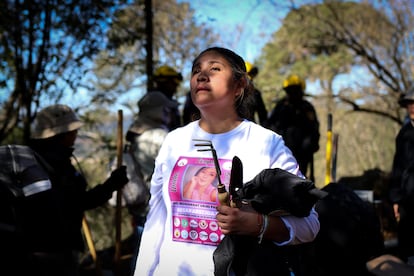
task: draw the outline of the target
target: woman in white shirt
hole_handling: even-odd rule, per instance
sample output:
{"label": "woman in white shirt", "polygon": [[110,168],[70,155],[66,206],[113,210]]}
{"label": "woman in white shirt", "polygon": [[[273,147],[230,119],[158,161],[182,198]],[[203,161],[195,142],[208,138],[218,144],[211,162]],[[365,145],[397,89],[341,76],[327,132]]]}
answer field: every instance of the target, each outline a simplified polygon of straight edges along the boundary
{"label": "woman in white shirt", "polygon": [[220,179],[227,187],[229,182],[232,158],[237,155],[243,163],[243,178],[245,182],[253,178],[265,168],[280,168],[303,178],[296,161],[291,152],[285,145],[281,136],[248,120],[247,106],[253,95],[253,88],[247,76],[244,60],[234,52],[224,48],[214,47],[205,50],[194,60],[190,84],[192,100],[200,112],[199,119],[169,133],[164,141],[156,160],[155,170],[151,182],[151,192],[150,209],[144,229],[134,276],[151,275],[214,275],[214,267],[213,254],[217,246],[225,235],[241,235],[269,240],[279,247],[313,241],[320,227],[316,212],[312,209],[308,217],[283,216],[279,217],[268,216],[264,224],[261,214],[254,211],[221,205],[217,202],[202,202],[185,198],[183,194],[186,178],[190,171],[194,172],[202,166],[215,167],[211,151],[201,151],[194,139],[210,140],[216,151],[220,167]]}

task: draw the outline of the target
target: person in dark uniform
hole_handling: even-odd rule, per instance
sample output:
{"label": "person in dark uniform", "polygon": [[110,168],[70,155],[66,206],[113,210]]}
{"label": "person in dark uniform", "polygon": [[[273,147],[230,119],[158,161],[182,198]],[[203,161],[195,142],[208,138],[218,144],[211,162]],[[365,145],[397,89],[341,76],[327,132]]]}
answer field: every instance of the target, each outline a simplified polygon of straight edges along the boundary
{"label": "person in dark uniform", "polygon": [[308,171],[308,167],[313,161],[313,154],[319,150],[319,140],[320,136],[319,129],[319,123],[316,112],[312,104],[308,101],[304,99],[304,93],[306,86],[305,81],[296,75],[291,75],[284,81],[283,86],[286,96],[277,102],[268,119],[264,125],[282,136],[286,144],[298,161],[301,172],[306,175]]}
{"label": "person in dark uniform", "polygon": [[[4,252],[8,248],[6,242],[1,243],[0,256],[4,253],[11,259],[6,267],[16,264],[11,271],[17,275],[50,276],[79,276],[79,253],[85,250],[85,246],[82,231],[82,221],[84,217],[84,212],[102,205],[108,201],[114,191],[123,187],[128,181],[125,165],[112,171],[110,176],[103,183],[89,189],[85,178],[80,169],[73,166],[74,157],[73,152],[78,130],[83,124],[73,110],[65,105],[57,104],[46,107],[37,114],[34,123],[34,127],[29,145],[33,153],[34,158],[38,160],[39,165],[37,170],[22,170],[22,176],[30,184],[22,188],[26,195],[11,201],[9,209],[13,210],[16,231],[12,233],[18,242],[11,244],[13,250],[18,253],[10,257],[10,251]],[[25,167],[25,162],[16,162],[15,167]],[[41,171],[44,171],[42,181],[38,181]],[[3,235],[1,241],[8,241],[7,236]],[[14,160],[23,160],[17,156],[14,156]]]}
{"label": "person in dark uniform", "polygon": [[402,127],[397,135],[395,143],[396,147],[393,163],[391,175],[389,196],[393,206],[395,218],[398,222],[398,253],[400,258],[404,261],[414,265],[414,178],[414,87],[402,97],[399,103],[402,107],[406,108],[409,119]]}
{"label": "person in dark uniform", "polygon": [[[183,79],[182,74],[171,67],[166,65],[164,65],[159,67],[155,70],[153,78],[154,80],[155,87],[153,91],[157,91],[161,92],[170,100],[177,102],[177,107],[170,109],[169,114],[170,119],[169,120],[168,129],[172,130],[178,127],[182,126],[181,117],[178,107],[178,102],[173,98],[177,92],[178,87]],[[151,91],[148,92],[151,93]]]}
{"label": "person in dark uniform", "polygon": [[[254,87],[254,96],[253,101],[249,104],[251,105],[250,109],[251,113],[249,119],[254,122],[256,122],[262,125],[264,124],[267,118],[267,111],[262,97],[261,92],[257,87]],[[253,81],[256,76],[258,75],[259,71],[258,67],[246,61],[245,63],[248,76],[250,80],[253,84],[254,85]]]}

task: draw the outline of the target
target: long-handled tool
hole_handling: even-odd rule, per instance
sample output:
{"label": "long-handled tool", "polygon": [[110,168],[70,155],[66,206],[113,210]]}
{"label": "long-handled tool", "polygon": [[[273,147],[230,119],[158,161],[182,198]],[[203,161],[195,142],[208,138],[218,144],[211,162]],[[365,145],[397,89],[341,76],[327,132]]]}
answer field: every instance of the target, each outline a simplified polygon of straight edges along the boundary
{"label": "long-handled tool", "polygon": [[331,168],[332,148],[332,114],[328,114],[327,129],[327,134],[326,153],[326,164],[325,181],[325,185],[327,185],[332,182],[331,172]]}
{"label": "long-handled tool", "polygon": [[338,150],[338,146],[339,134],[334,134],[333,137],[333,142],[332,159],[332,170],[331,168],[332,174],[331,172],[332,178],[332,182],[336,182],[336,178],[337,162]]}
{"label": "long-handled tool", "polygon": [[228,205],[230,204],[229,199],[229,194],[226,189],[225,185],[222,183],[221,178],[221,171],[217,156],[216,150],[215,150],[211,141],[209,140],[197,139],[193,139],[193,141],[200,142],[193,145],[197,147],[203,147],[197,150],[198,151],[211,151],[212,153],[213,158],[216,171],[217,172],[218,184],[217,188],[218,192],[218,198],[221,205]]}
{"label": "long-handled tool", "polygon": [[95,265],[96,273],[97,271],[97,276],[102,276],[102,270],[101,265],[98,259],[95,246],[93,240],[90,228],[85,216],[84,216],[82,220],[82,227],[85,237],[90,253]]}
{"label": "long-handled tool", "polygon": [[[120,274],[121,247],[121,233],[122,211],[122,188],[117,190],[116,205],[115,221],[116,227],[115,247],[114,264],[114,271],[115,276],[119,276]],[[117,138],[117,168],[121,167],[123,162],[123,121],[123,114],[122,110],[118,110],[118,115]]]}
{"label": "long-handled tool", "polygon": [[[101,264],[99,260],[97,255],[96,250],[92,236],[92,233],[85,215],[84,213],[82,220],[82,228],[87,244],[90,254],[95,265],[96,275],[98,276],[102,276],[103,274]],[[78,160],[75,155],[72,155],[78,169],[81,174],[86,179],[85,173],[84,173],[79,161]]]}

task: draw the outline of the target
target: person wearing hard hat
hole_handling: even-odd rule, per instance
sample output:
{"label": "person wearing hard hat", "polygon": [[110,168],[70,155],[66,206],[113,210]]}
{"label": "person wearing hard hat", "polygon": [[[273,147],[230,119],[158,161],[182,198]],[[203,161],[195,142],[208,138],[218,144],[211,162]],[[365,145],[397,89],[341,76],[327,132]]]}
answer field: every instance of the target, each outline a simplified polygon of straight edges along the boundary
{"label": "person wearing hard hat", "polygon": [[[155,160],[165,138],[169,131],[168,125],[170,121],[170,117],[165,115],[170,113],[170,110],[178,108],[178,103],[174,100],[168,98],[161,91],[153,91],[144,95],[138,102],[138,107],[139,111],[133,122],[129,127],[126,136],[127,143],[123,156],[124,160],[127,165],[127,170],[130,181],[123,190],[123,194],[126,201],[126,206],[131,216],[132,224],[135,228],[133,239],[134,253],[130,264],[135,265],[142,233],[148,210],[149,191],[151,184],[151,177],[154,170]],[[116,194],[114,193],[113,197],[110,201],[111,206],[116,204]]]}
{"label": "person wearing hard hat", "polygon": [[[168,99],[175,101],[174,97],[176,93],[179,86],[183,79],[182,74],[171,67],[166,65],[158,67],[155,71],[153,75],[154,85],[154,91],[158,91],[163,93]],[[181,120],[181,116],[179,112],[178,103],[176,108],[171,108],[169,113],[170,119],[168,126],[169,130],[172,130],[182,125]],[[148,92],[151,93],[151,91]]]}
{"label": "person wearing hard hat", "polygon": [[[47,275],[79,275],[79,254],[85,248],[82,232],[82,220],[84,216],[84,211],[92,209],[104,204],[108,201],[114,191],[124,186],[128,181],[126,173],[126,167],[122,166],[112,172],[110,176],[104,183],[89,189],[85,178],[80,170],[76,169],[72,162],[75,141],[77,137],[78,130],[83,124],[73,110],[67,105],[56,104],[47,107],[38,112],[34,122],[29,145],[49,176],[51,187],[46,193],[40,193],[26,198],[23,213],[32,215],[21,218],[21,224],[29,230],[23,232],[24,248],[22,248],[29,256],[29,262],[21,264],[30,270],[30,275],[42,276]],[[27,176],[37,180],[39,175],[35,174]]]}
{"label": "person wearing hard hat", "polygon": [[[261,91],[254,87],[254,99],[252,103],[250,109],[251,112],[249,120],[256,122],[258,121],[262,126],[264,124],[267,118],[267,111],[262,98]],[[259,71],[258,67],[246,61],[245,63],[248,76],[253,85],[254,85],[253,81],[256,76],[258,75]]]}
{"label": "person wearing hard hat", "polygon": [[414,180],[414,85],[399,101],[400,106],[406,109],[409,120],[401,128],[395,139],[395,151],[391,173],[389,197],[393,204],[394,214],[398,224],[398,256],[404,261],[414,265]]}
{"label": "person wearing hard hat", "polygon": [[313,154],[319,150],[319,140],[320,136],[319,129],[319,123],[316,112],[312,104],[308,101],[304,99],[304,92],[306,88],[306,84],[304,80],[297,75],[291,75],[283,81],[283,86],[286,96],[277,102],[268,119],[264,125],[282,136],[286,144],[290,149],[297,160],[302,173],[306,175],[308,171],[308,166],[311,165],[311,180],[313,177]]}

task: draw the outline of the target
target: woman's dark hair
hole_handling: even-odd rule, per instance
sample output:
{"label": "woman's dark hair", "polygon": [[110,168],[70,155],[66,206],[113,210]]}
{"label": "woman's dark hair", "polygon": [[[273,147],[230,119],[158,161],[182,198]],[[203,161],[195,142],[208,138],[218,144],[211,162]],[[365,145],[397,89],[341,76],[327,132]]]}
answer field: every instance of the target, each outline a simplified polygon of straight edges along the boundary
{"label": "woman's dark hair", "polygon": [[[204,54],[208,52],[213,51],[219,54],[228,61],[232,68],[233,72],[233,76],[236,81],[241,81],[244,79],[246,86],[243,93],[240,96],[235,102],[236,111],[240,117],[245,118],[250,118],[252,112],[249,107],[251,106],[254,101],[254,89],[253,85],[249,79],[247,75],[246,69],[245,62],[242,57],[237,54],[231,50],[226,48],[218,47],[211,47],[202,51],[193,61],[193,65],[197,63],[198,59]],[[194,119],[195,119],[200,117],[199,111]]]}

